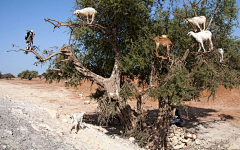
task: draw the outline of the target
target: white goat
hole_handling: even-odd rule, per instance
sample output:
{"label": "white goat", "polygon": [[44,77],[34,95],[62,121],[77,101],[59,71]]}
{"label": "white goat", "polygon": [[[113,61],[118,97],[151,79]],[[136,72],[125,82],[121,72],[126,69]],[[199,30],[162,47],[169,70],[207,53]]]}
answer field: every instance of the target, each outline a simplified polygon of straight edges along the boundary
{"label": "white goat", "polygon": [[31,49],[31,46],[33,46],[33,38],[35,35],[35,34],[33,30],[26,30],[28,31],[25,35],[26,44],[26,48],[27,50]]}
{"label": "white goat", "polygon": [[97,12],[94,8],[90,7],[86,7],[88,8],[84,8],[80,10],[76,10],[72,13],[77,16],[80,15],[87,17],[87,21],[88,25],[89,23],[88,17],[91,17],[91,22],[90,23],[91,25],[94,20],[95,15]]}
{"label": "white goat", "polygon": [[220,58],[220,62],[224,61],[223,60],[223,58],[224,50],[222,48],[218,48],[220,49],[217,49],[218,54],[219,52]]}
{"label": "white goat", "polygon": [[[200,25],[203,25],[203,30],[205,30],[206,18],[205,16],[196,16],[198,17],[189,18],[185,19],[185,23],[188,24],[188,22],[192,23],[192,24],[200,29],[201,32],[202,30],[202,28],[201,30]],[[196,29],[195,31],[197,31]]]}
{"label": "white goat", "polygon": [[206,30],[207,31],[203,31],[196,33],[195,33],[192,31],[191,31],[186,35],[190,36],[188,37],[193,36],[199,44],[199,48],[198,53],[201,49],[201,45],[202,47],[205,53],[205,51],[206,51],[203,44],[204,41],[209,41],[210,45],[210,49],[208,50],[213,50],[212,35],[212,33],[210,31]]}
{"label": "white goat", "polygon": [[[76,131],[75,132],[77,135],[78,128],[79,130],[82,124],[83,117],[86,112],[83,112],[74,114],[72,113],[70,117],[71,119],[71,123],[70,132],[69,130],[70,134],[74,126],[75,128]],[[74,122],[74,125],[73,124]]]}

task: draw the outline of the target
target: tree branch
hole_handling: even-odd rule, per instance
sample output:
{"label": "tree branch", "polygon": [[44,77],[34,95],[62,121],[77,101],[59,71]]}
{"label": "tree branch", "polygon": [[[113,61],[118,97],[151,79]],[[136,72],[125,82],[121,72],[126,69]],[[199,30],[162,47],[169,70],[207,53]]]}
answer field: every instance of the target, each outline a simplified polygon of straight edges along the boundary
{"label": "tree branch", "polygon": [[91,27],[95,27],[103,31],[105,32],[103,33],[108,33],[111,31],[107,30],[109,29],[98,24],[90,24],[83,20],[79,18],[77,19],[79,20],[83,23],[74,23],[72,22],[64,23],[54,19],[44,19],[46,23],[47,22],[51,23],[54,27],[53,32],[55,29],[56,28],[60,28],[62,26],[66,26],[68,27],[75,26],[73,27],[77,26],[81,26],[85,25]]}
{"label": "tree branch", "polygon": [[63,46],[62,48],[61,46],[60,52],[64,55],[69,57],[67,58],[73,60],[73,64],[74,64],[76,70],[80,72],[80,73],[86,77],[92,78],[90,79],[94,81],[97,83],[97,84],[103,87],[104,85],[104,79],[106,79],[101,76],[94,73],[82,65],[82,64],[76,57],[72,52],[72,47],[68,46]]}
{"label": "tree branch", "polygon": [[7,52],[13,51],[18,52],[20,51],[31,52],[36,55],[36,58],[40,60],[40,61],[33,63],[35,64],[41,62],[43,62],[51,58],[52,57],[57,56],[55,55],[61,54],[61,52],[57,52],[48,56],[49,57],[44,58],[39,54],[34,50],[36,49],[31,48],[33,49],[29,50],[22,49],[18,46],[14,44],[13,45],[12,43],[13,47],[16,47],[20,50],[8,50]]}
{"label": "tree branch", "polygon": [[[184,0],[183,1],[183,5],[185,9],[186,14],[184,15],[186,16],[184,16],[179,13],[174,11],[173,13],[175,13],[175,14],[180,16],[186,20],[188,20],[187,13],[187,8],[188,8],[185,2],[184,1]],[[194,27],[190,22],[190,24],[194,31]]]}
{"label": "tree branch", "polygon": [[219,6],[218,5],[215,9],[214,13],[206,29],[208,29],[210,27],[213,20],[214,16],[216,13]]}
{"label": "tree branch", "polygon": [[188,0],[191,5],[194,12],[195,16],[197,16],[196,10],[195,10],[202,2],[202,0],[201,0],[196,4],[195,5],[196,0],[193,2],[192,2],[189,0]]}
{"label": "tree branch", "polygon": [[184,62],[185,61],[187,57],[190,52],[191,49],[195,46],[196,42],[197,41],[193,41],[189,47],[184,54],[181,60],[181,62]]}

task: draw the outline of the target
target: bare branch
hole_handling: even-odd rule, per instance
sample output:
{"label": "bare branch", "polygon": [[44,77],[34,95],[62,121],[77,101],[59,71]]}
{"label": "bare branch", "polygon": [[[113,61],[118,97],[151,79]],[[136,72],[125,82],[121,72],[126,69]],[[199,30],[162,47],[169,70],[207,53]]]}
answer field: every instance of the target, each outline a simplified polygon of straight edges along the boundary
{"label": "bare branch", "polygon": [[103,82],[105,78],[104,78],[101,76],[94,73],[82,65],[82,64],[76,57],[72,52],[72,47],[70,46],[62,46],[60,50],[61,54],[62,54],[68,57],[68,59],[71,59],[72,60],[76,70],[82,74],[83,76],[88,77],[93,81],[95,81],[98,85],[103,86],[104,84]]}
{"label": "bare branch", "polygon": [[184,62],[185,61],[187,57],[190,52],[191,49],[195,46],[196,42],[197,41],[193,41],[189,47],[184,54],[181,60],[181,62]]}
{"label": "bare branch", "polygon": [[189,0],[188,0],[191,5],[195,15],[196,17],[197,15],[195,8],[196,8],[195,2],[196,1],[192,2]]}
{"label": "bare branch", "polygon": [[204,0],[200,0],[196,5],[197,8],[203,1]]}
{"label": "bare branch", "polygon": [[[175,13],[175,14],[180,16],[186,20],[188,20],[187,14],[188,10],[187,11],[188,7],[184,1],[184,0],[183,1],[183,5],[185,9],[185,16],[184,16],[177,12],[172,12]],[[194,31],[194,27],[190,22],[190,24]]]}
{"label": "bare branch", "polygon": [[55,55],[61,54],[61,52],[57,52],[48,56],[49,57],[44,58],[39,54],[34,50],[36,49],[31,48],[33,49],[29,50],[22,49],[18,46],[14,44],[12,44],[14,48],[15,47],[16,47],[20,50],[8,50],[7,52],[13,51],[17,52],[21,51],[30,52],[34,53],[36,55],[37,59],[41,60],[40,61],[33,63],[35,64],[41,62],[43,62],[51,58],[52,57],[57,56]]}
{"label": "bare branch", "polygon": [[174,11],[173,13],[175,13],[175,14],[180,16],[185,19],[187,19],[187,17],[182,15],[179,13]]}
{"label": "bare branch", "polygon": [[14,44],[13,45],[12,43],[13,47],[16,47],[20,50],[10,50],[6,52],[8,52],[12,51],[19,52],[20,51],[31,52],[35,54],[38,60],[39,59],[41,62],[42,58],[33,48],[30,50],[22,49],[18,46]]}
{"label": "bare branch", "polygon": [[138,95],[143,95],[144,94],[151,89],[155,88],[157,86],[153,85],[149,86],[148,87],[141,90],[139,88],[135,82],[129,79],[126,80],[133,86],[133,87]]}
{"label": "bare branch", "polygon": [[105,32],[103,33],[109,33],[109,32],[108,28],[102,26],[98,24],[90,24],[83,20],[79,18],[77,19],[79,20],[83,23],[74,23],[72,22],[64,23],[54,19],[44,19],[46,23],[47,22],[51,23],[54,27],[53,32],[55,29],[56,28],[60,28],[62,26],[66,26],[71,28],[71,30],[73,30],[72,26],[74,27],[79,26],[83,26],[85,25],[91,27],[95,27],[103,31]]}
{"label": "bare branch", "polygon": [[214,13],[206,29],[208,29],[210,27],[213,20],[214,16],[216,13],[219,6],[218,5],[215,9]]}
{"label": "bare branch", "polygon": [[78,24],[70,22],[68,23],[63,23],[57,20],[53,19],[44,19],[46,23],[47,22],[51,23],[54,27],[53,31],[56,29],[54,28],[58,28],[62,26],[74,26],[78,25]]}
{"label": "bare branch", "polygon": [[184,16],[179,13],[174,11],[173,13],[175,13],[175,14],[180,16],[185,19],[187,19],[187,8],[188,8],[185,2],[184,1],[184,0],[183,1],[183,5],[185,9],[185,16]]}

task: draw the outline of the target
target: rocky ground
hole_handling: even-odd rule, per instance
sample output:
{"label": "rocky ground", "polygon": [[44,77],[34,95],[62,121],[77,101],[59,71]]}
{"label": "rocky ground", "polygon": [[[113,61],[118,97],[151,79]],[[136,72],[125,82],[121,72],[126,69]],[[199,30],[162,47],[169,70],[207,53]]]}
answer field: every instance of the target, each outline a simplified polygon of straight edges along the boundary
{"label": "rocky ground", "polygon": [[[73,112],[79,112],[84,111],[88,114],[95,114],[97,111],[97,104],[88,97],[96,89],[96,85],[91,86],[91,82],[85,82],[82,86],[77,89],[64,87],[63,83],[57,84],[47,84],[44,80],[34,79],[32,81],[16,79],[10,80],[4,80],[0,79],[0,86],[0,149],[105,149],[142,149],[128,139],[121,139],[118,132],[113,127],[105,128],[94,125],[89,122],[84,124],[86,126],[77,133],[69,134],[70,122],[69,116]],[[185,118],[186,123],[184,128],[196,134],[198,141],[197,143],[182,147],[185,149],[240,149],[239,143],[240,143],[240,89],[228,90],[220,89],[215,100],[207,101],[204,92],[200,102],[193,101],[184,104],[188,107],[189,116]],[[146,105],[146,110],[150,111],[157,109],[157,103],[153,101],[149,101]],[[134,107],[134,102],[129,103]]]}

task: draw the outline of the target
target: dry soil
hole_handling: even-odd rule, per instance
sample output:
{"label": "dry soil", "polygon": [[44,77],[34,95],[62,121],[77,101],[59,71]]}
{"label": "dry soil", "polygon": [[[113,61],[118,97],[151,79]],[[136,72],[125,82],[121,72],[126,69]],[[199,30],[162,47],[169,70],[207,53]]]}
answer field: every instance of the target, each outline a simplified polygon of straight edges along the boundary
{"label": "dry soil", "polygon": [[[97,103],[89,97],[97,87],[95,84],[91,85],[91,82],[86,81],[82,85],[76,89],[72,87],[65,87],[63,83],[54,83],[50,84],[42,79],[23,80],[16,78],[9,80],[1,79],[0,82],[0,149],[122,149],[141,149],[129,140],[120,138],[118,130],[114,130],[114,127],[109,128],[105,128],[89,123],[85,123],[85,128],[80,130],[77,135],[73,132],[69,134],[70,119],[69,114],[84,111],[88,114],[92,115],[97,113]],[[208,100],[208,93],[206,90],[202,95],[199,101],[192,101],[183,103],[187,106],[189,115],[185,117],[186,123],[184,127],[195,132],[202,143],[191,147],[185,147],[185,149],[240,149],[240,89],[238,88],[231,90],[221,87],[218,91],[214,100]],[[158,105],[156,101],[147,101],[145,108],[150,112],[156,110]],[[134,109],[136,101],[129,101]],[[91,101],[87,105],[86,101]]]}

